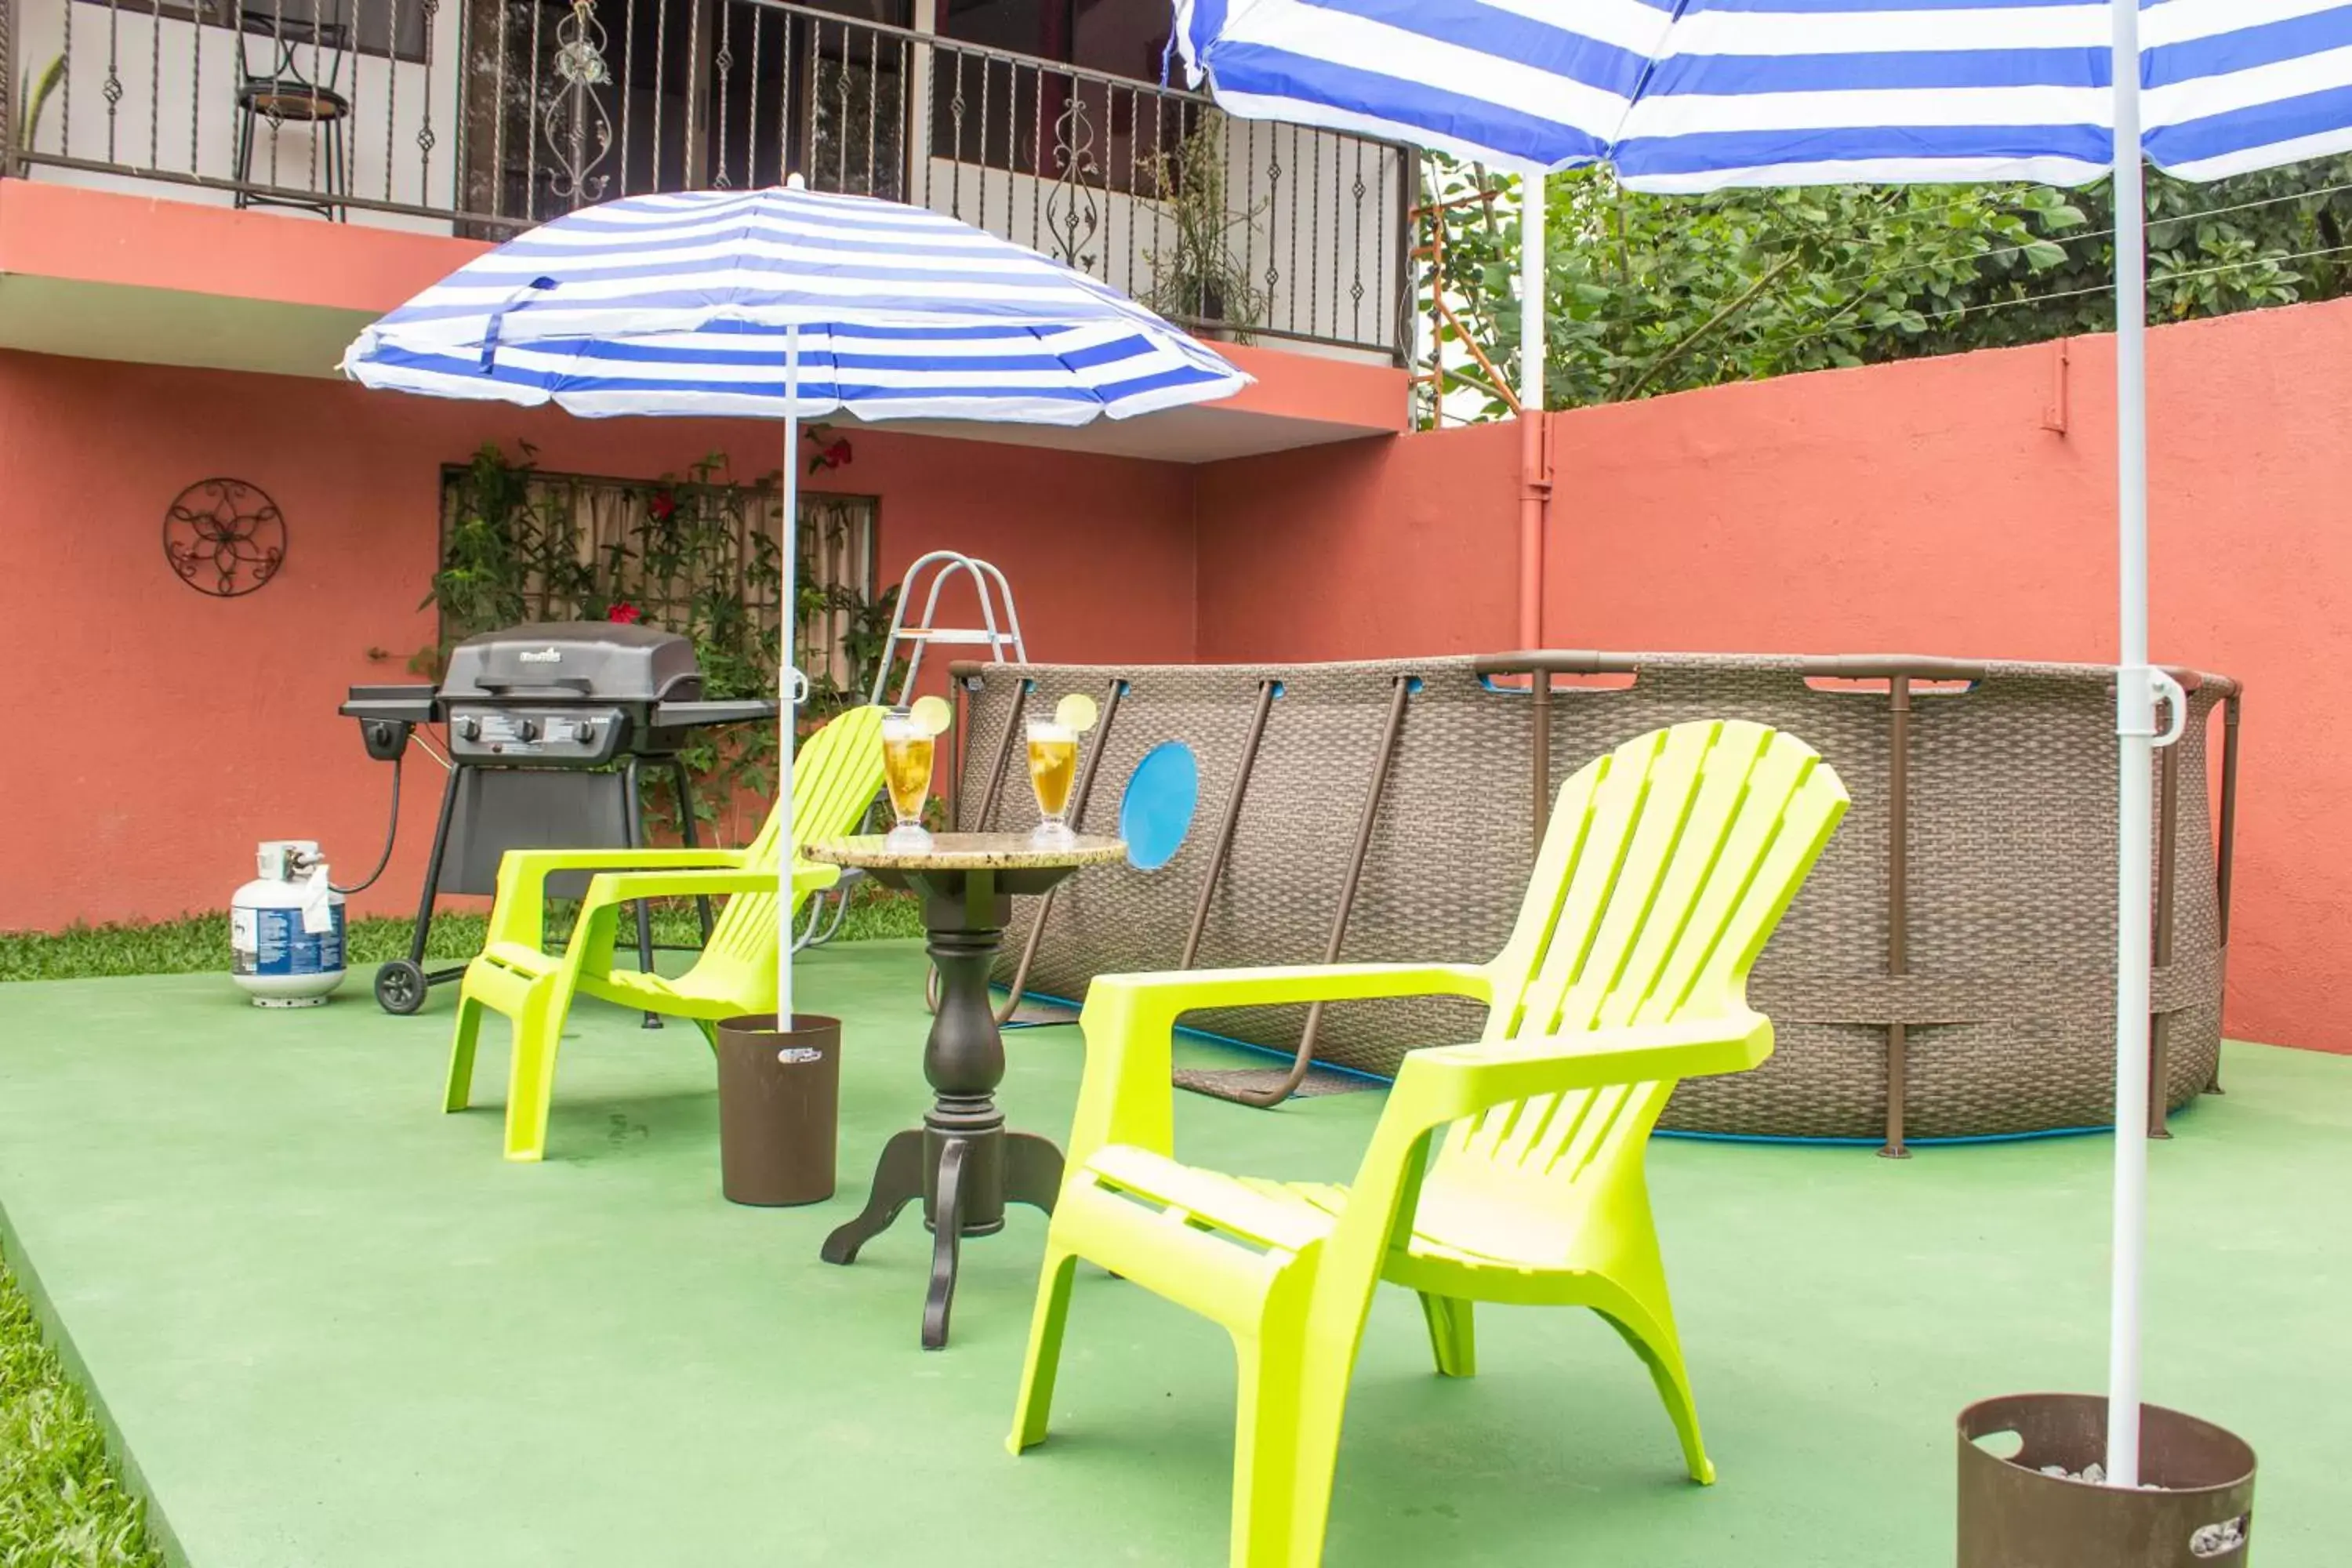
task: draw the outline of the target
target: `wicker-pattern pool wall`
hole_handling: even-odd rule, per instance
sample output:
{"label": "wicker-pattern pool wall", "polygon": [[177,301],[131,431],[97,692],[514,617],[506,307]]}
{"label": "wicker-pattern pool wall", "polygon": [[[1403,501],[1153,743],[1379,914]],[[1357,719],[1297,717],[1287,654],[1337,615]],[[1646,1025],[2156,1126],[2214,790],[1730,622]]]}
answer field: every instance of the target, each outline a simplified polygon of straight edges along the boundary
{"label": "wicker-pattern pool wall", "polygon": [[[1591,757],[1652,728],[1697,717],[1751,718],[1803,737],[1841,771],[1855,805],[1755,970],[1750,996],[1778,1025],[1777,1054],[1755,1073],[1683,1085],[1661,1125],[1712,1133],[1886,1140],[2012,1134],[2105,1123],[2112,1115],[2115,809],[2112,672],[2107,668],[1942,659],[1553,652],[1268,667],[959,665],[961,800],[970,827],[991,795],[995,829],[1034,822],[1017,744],[1003,744],[1017,710],[1045,710],[1066,691],[1119,692],[1113,721],[1087,742],[1095,784],[1085,822],[1109,829],[1129,773],[1153,744],[1185,741],[1201,766],[1201,799],[1189,838],[1164,869],[1103,868],[1072,881],[1046,911],[1024,982],[1034,992],[1080,999],[1095,973],[1178,967],[1198,924],[1194,966],[1321,961],[1362,839],[1340,951],[1346,960],[1486,959],[1507,936],[1536,840],[1536,802]],[[2233,749],[2238,686],[2225,678],[2176,670],[2190,691],[2187,731],[2159,763],[2159,957],[2153,985],[2165,1108],[2175,1110],[2214,1080],[2220,1035],[2228,843],[2217,843],[2208,778],[2211,714],[2226,702]],[[1474,1037],[1478,1010],[1456,1002],[1338,1004],[1318,1020],[1316,1059],[1386,1076],[1410,1048]],[[1197,1014],[1189,1024],[1288,1053],[1299,1041],[1306,1008]],[[1402,681],[1404,712],[1368,833],[1360,817]],[[1012,980],[1038,911],[1020,910],[997,976]],[[1255,727],[1255,749],[1222,866],[1215,850]],[[1905,779],[1899,858],[1890,779]],[[1527,670],[1540,667],[1549,694],[1537,700]]]}

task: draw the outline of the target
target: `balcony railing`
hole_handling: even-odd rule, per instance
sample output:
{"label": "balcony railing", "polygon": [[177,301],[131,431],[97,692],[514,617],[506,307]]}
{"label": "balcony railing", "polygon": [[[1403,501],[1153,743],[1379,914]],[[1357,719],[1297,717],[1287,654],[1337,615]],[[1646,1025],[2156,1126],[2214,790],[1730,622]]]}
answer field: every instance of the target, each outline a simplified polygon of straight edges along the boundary
{"label": "balcony railing", "polygon": [[1402,360],[1411,327],[1410,216],[1419,173],[1411,149],[1338,132],[1226,120],[1198,95],[772,0],[0,0],[0,102],[15,147],[0,147],[0,170],[88,184],[170,181],[190,199],[304,208],[322,217],[497,238],[583,205],[643,191],[766,186],[794,172],[816,186],[925,205],[1070,262],[1189,325],[1229,337],[1327,345]]}

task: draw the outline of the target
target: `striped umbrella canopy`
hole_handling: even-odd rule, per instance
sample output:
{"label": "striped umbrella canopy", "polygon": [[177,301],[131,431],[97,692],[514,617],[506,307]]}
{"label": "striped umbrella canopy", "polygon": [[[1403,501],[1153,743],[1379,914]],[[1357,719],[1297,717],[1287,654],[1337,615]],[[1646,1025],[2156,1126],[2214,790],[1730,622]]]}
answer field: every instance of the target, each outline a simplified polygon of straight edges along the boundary
{"label": "striped umbrella canopy", "polygon": [[[2187,704],[2177,685],[2148,664],[2146,492],[2144,159],[2189,179],[2212,178],[2352,149],[2352,6],[2340,0],[1176,0],[1177,40],[1195,86],[1205,79],[1228,111],[1386,135],[1528,173],[1605,162],[1633,189],[1691,193],[1740,185],[2011,180],[2077,184],[2114,174],[2117,321],[2119,844],[2151,843],[2153,749],[2177,739]],[[2139,1477],[2141,1282],[2146,1226],[2152,858],[2145,851],[2119,855],[2117,899],[2116,1164],[2106,1474],[2112,1486],[2133,1486]],[[1542,181],[1523,182],[1520,404],[1542,407]]]}
{"label": "striped umbrella canopy", "polygon": [[[1248,375],[1157,315],[1083,273],[942,215],[871,198],[804,190],[787,188],[640,195],[572,212],[498,247],[365,329],[343,355],[342,371],[365,385],[440,396],[556,405],[590,417],[632,415],[775,417],[783,420],[783,517],[789,531],[797,515],[799,421],[845,414],[866,421],[924,418],[1075,426],[1227,397],[1251,383]],[[785,701],[779,788],[784,844],[791,837],[793,708],[805,686],[793,668],[789,627],[780,690]],[[791,904],[779,898],[778,1008],[780,1027],[793,1016]],[[785,539],[780,604],[795,604],[793,541]]]}
{"label": "striped umbrella canopy", "polygon": [[[1195,340],[1091,277],[940,214],[862,196],[780,188],[635,196],[565,215],[482,256],[364,330],[344,355],[344,373],[365,384],[443,396],[557,404],[573,414],[961,419],[1074,426],[1228,396],[1250,378]],[[787,336],[798,330],[797,392],[787,398]]]}
{"label": "striped umbrella canopy", "polygon": [[[1631,188],[1657,191],[1870,181],[2029,180],[2073,185],[2103,177],[2113,164],[2111,13],[2106,0],[1177,0],[1178,44],[1195,86],[1206,79],[1229,112],[1384,135],[1521,172],[1609,163]],[[2144,154],[2173,173],[2200,181],[2352,148],[2352,10],[2336,0],[2143,0]]]}

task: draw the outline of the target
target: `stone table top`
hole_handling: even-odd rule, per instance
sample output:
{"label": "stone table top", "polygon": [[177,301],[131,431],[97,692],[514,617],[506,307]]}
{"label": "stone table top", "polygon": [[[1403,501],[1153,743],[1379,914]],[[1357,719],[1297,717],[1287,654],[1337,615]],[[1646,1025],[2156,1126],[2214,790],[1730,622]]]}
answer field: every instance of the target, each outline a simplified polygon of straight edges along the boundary
{"label": "stone table top", "polygon": [[913,851],[886,847],[885,835],[866,835],[817,841],[805,846],[801,853],[811,860],[868,869],[903,872],[1055,869],[1115,862],[1125,858],[1127,847],[1121,839],[1084,835],[1061,847],[1034,844],[1027,833],[943,833],[935,835],[929,850]]}

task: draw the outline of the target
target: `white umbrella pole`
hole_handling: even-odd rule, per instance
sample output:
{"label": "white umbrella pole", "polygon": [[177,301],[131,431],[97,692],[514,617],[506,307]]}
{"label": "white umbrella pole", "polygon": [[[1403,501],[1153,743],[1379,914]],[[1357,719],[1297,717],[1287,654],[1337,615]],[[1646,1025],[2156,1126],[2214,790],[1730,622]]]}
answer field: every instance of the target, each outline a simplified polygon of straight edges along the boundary
{"label": "white umbrella pole", "polygon": [[794,664],[797,633],[796,592],[797,506],[800,424],[798,415],[800,327],[793,324],[787,328],[782,527],[780,719],[778,776],[779,803],[778,877],[777,1026],[780,1033],[791,1030],[793,1013],[792,985],[793,898],[792,882],[796,856],[793,826],[793,752],[796,740],[797,685]]}
{"label": "white umbrella pole", "polygon": [[2151,907],[2152,766],[2156,688],[2148,669],[2148,579],[2147,520],[2145,234],[2139,91],[2138,0],[2110,0],[2113,60],[2119,632],[2116,701],[2119,771],[2117,908],[2116,1121],[2108,1426],[2105,1470],[2110,1486],[2133,1487],[2138,1484],[2143,1265],[2147,1219]]}

